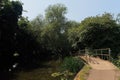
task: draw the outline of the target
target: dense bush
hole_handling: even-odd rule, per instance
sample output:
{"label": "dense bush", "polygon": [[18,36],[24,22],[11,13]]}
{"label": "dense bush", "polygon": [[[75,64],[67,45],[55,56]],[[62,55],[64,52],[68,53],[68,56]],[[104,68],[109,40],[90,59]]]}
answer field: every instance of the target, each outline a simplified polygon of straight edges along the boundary
{"label": "dense bush", "polygon": [[62,64],[62,70],[65,70],[63,71],[67,70],[74,73],[77,73],[84,65],[83,61],[80,59],[72,57],[68,57],[66,58],[65,58]]}
{"label": "dense bush", "polygon": [[112,61],[114,65],[118,67],[119,69],[120,67],[120,59],[116,59],[118,60],[114,60]]}

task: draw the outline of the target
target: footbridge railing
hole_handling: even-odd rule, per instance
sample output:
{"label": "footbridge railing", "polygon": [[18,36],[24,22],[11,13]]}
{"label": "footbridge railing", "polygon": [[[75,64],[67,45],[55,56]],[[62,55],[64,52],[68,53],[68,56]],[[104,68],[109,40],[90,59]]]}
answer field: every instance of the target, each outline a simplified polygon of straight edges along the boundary
{"label": "footbridge railing", "polygon": [[100,57],[102,59],[111,60],[111,49],[109,48],[105,48],[103,49],[88,49],[80,50],[77,52],[77,56],[87,56]]}

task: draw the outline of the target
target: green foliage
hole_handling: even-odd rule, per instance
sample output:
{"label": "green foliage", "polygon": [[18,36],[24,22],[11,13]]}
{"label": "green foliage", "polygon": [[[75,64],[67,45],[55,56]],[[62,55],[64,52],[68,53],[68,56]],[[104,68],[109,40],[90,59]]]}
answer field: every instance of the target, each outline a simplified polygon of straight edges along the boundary
{"label": "green foliage", "polygon": [[44,26],[45,28],[45,21],[43,16],[42,15],[38,15],[36,18],[31,21],[31,24],[33,28],[32,27],[33,31],[40,31]]}
{"label": "green foliage", "polygon": [[119,68],[120,68],[120,59],[115,59],[111,62],[113,62],[113,64]]}
{"label": "green foliage", "polygon": [[72,46],[79,49],[82,49],[86,47],[94,49],[103,48],[111,48],[112,52],[112,56],[115,57],[116,57],[119,52],[120,44],[120,26],[118,25],[117,25],[116,21],[110,13],[104,13],[104,14],[97,16],[90,17],[86,18],[81,22],[79,27],[71,28],[68,33],[68,38],[71,43],[72,41]]}
{"label": "green foliage", "polygon": [[46,19],[48,23],[60,22],[60,25],[62,21],[64,24],[65,18],[65,16],[67,8],[62,4],[56,4],[54,5],[50,5],[46,10],[46,14],[45,12]]}
{"label": "green foliage", "polygon": [[56,5],[51,5],[46,9],[45,18],[46,19],[44,19],[46,23],[44,28],[42,29],[41,30],[40,41],[42,45],[43,43],[43,45],[47,50],[51,51],[52,55],[53,53],[55,57],[62,57],[66,55],[68,55],[70,46],[69,43],[68,39],[67,38],[67,28],[65,15],[66,13],[66,7],[62,4],[54,4]]}
{"label": "green foliage", "polygon": [[45,49],[41,48],[41,46],[39,42],[38,43],[38,38],[36,38],[36,34],[35,34],[34,30],[31,29],[33,29],[31,24],[27,18],[21,17],[19,20],[18,24],[19,26],[17,32],[18,30],[17,36],[16,34],[16,39],[17,43],[16,46],[16,50],[20,55],[18,59],[18,61],[21,65],[22,67],[31,66],[31,67],[38,66],[39,61],[44,59],[42,55],[44,54],[43,50]]}
{"label": "green foliage", "polygon": [[117,32],[116,31],[118,28],[115,22],[116,21],[111,18],[112,15],[105,13],[107,14],[103,14],[102,16],[91,17],[87,18],[83,21],[82,22],[81,24],[82,28],[81,27],[82,32],[80,34],[80,41],[87,47],[93,48],[97,48],[110,47],[111,46],[110,43],[113,43],[114,39],[113,41],[115,35],[113,35]]}
{"label": "green foliage", "polygon": [[68,27],[68,32],[67,33],[69,42],[73,45],[72,46],[73,48],[75,42],[76,44],[78,40],[77,39],[78,36],[76,35],[79,33],[79,29],[78,28],[80,25],[80,23],[73,21],[68,21],[67,24],[69,28]]}
{"label": "green foliage", "polygon": [[82,69],[82,68],[84,65],[83,61],[81,59],[70,57],[66,57],[68,58],[65,58],[63,62],[62,67],[63,70],[67,70],[71,72],[76,73],[81,69]]}
{"label": "green foliage", "polygon": [[24,17],[21,17],[18,22],[19,29],[25,30],[27,32],[31,30],[29,28],[31,27],[30,23],[28,19]]}
{"label": "green foliage", "polygon": [[[17,44],[16,37],[18,27],[18,23],[17,23],[20,16],[21,16],[23,8],[21,2],[17,1],[13,1],[5,0],[2,3],[2,5],[0,5],[0,67],[1,73],[4,69],[7,72],[9,68],[11,68],[13,64],[14,64],[16,60],[14,56],[13,58],[13,54],[15,53],[16,49],[16,42]],[[4,60],[4,64],[3,62]]]}

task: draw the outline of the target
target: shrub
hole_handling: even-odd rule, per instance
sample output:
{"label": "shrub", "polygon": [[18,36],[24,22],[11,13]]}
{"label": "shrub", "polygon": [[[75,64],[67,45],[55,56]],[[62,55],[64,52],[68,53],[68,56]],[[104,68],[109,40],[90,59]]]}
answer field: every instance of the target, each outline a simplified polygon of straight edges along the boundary
{"label": "shrub", "polygon": [[114,60],[112,61],[114,65],[118,67],[119,69],[120,67],[120,59],[116,60]]}
{"label": "shrub", "polygon": [[72,57],[69,57],[65,58],[62,64],[62,70],[65,70],[63,71],[67,70],[71,72],[76,73],[81,69],[82,69],[82,68],[84,65],[83,61],[80,59]]}

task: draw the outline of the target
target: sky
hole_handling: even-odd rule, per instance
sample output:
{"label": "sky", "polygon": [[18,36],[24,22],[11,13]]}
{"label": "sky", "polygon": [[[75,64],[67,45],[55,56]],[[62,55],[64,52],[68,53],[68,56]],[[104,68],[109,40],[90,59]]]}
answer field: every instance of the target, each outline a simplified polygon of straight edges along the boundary
{"label": "sky", "polygon": [[72,20],[80,22],[80,21],[84,20],[84,18],[92,16],[94,16],[102,14],[106,12],[110,12],[109,13],[117,15],[119,12],[120,14],[120,0],[20,0],[23,4],[24,2],[23,9],[26,10],[27,10],[27,12],[23,12],[23,16],[28,17],[29,20],[32,20],[33,19],[40,14],[44,15],[43,16],[45,15],[45,11],[49,5],[51,5],[59,3],[64,4],[67,8],[67,12],[66,16],[68,20]]}

